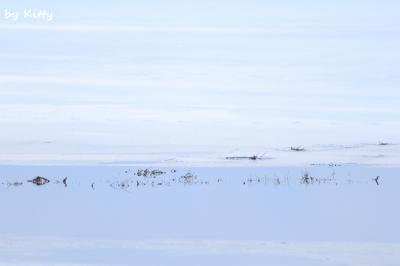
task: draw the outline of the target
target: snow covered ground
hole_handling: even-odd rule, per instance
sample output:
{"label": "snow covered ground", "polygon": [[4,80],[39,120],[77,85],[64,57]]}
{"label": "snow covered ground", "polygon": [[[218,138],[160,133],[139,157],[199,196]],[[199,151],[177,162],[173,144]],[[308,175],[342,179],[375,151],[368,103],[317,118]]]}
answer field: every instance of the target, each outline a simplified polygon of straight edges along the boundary
{"label": "snow covered ground", "polygon": [[[398,4],[395,0],[379,5],[372,1],[337,1],[333,4],[290,1],[286,4],[269,1],[240,2],[236,1],[207,2],[151,1],[144,3],[121,1],[99,4],[75,2],[25,1],[18,4],[13,1],[2,1],[0,7],[18,10],[34,6],[54,12],[54,20],[50,22],[31,20],[12,21],[0,19],[0,129],[1,161],[7,163],[56,160],[67,161],[128,161],[137,162],[152,161],[154,156],[159,163],[169,159],[183,160],[188,157],[195,162],[214,161],[238,149],[246,153],[263,153],[292,146],[376,144],[380,141],[399,144],[400,97],[399,92],[399,21],[395,11]],[[389,165],[398,162],[399,150],[392,147],[389,152],[393,158],[386,158]],[[370,158],[385,154],[387,150],[363,154]],[[214,153],[201,158],[197,154],[204,152]],[[356,157],[353,162],[365,162]]]}

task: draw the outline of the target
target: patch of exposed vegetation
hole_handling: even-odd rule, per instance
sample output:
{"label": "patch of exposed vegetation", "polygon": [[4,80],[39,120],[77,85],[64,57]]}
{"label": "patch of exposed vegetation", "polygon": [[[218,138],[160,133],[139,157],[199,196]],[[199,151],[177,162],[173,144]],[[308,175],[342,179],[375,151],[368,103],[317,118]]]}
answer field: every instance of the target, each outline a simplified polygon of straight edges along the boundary
{"label": "patch of exposed vegetation", "polygon": [[381,146],[385,146],[392,145],[390,143],[386,142],[379,142],[378,145]]}
{"label": "patch of exposed vegetation", "polygon": [[305,148],[301,147],[302,146],[295,147],[291,146],[290,149],[292,151],[300,152],[305,151]]}
{"label": "patch of exposed vegetation", "polygon": [[261,155],[257,155],[247,156],[235,156],[225,157],[225,159],[230,160],[258,160],[267,159],[264,156],[265,154]]}
{"label": "patch of exposed vegetation", "polygon": [[9,187],[13,186],[14,187],[18,187],[23,185],[23,182],[8,182],[7,185]]}
{"label": "patch of exposed vegetation", "polygon": [[336,163],[312,163],[311,166],[325,166],[334,167],[338,167],[342,166],[342,164]]}
{"label": "patch of exposed vegetation", "polygon": [[324,177],[320,178],[312,176],[306,171],[302,176],[299,183],[307,185],[314,184],[327,184],[332,183],[337,185],[338,183],[335,177],[336,175],[334,171],[332,173],[331,177]]}
{"label": "patch of exposed vegetation", "polygon": [[197,178],[197,176],[193,175],[193,174],[189,172],[187,173],[183,176],[180,177],[180,181],[183,181],[184,184],[193,184]]}
{"label": "patch of exposed vegetation", "polygon": [[43,177],[39,176],[36,177],[31,180],[28,180],[28,182],[30,182],[38,186],[44,185],[50,182],[51,181]]}
{"label": "patch of exposed vegetation", "polygon": [[137,176],[150,177],[157,177],[157,176],[165,174],[166,172],[159,170],[142,169],[139,169],[136,173]]}
{"label": "patch of exposed vegetation", "polygon": [[[128,180],[125,180],[121,181],[117,181],[110,184],[111,187],[116,189],[120,189],[123,190],[128,191],[128,190],[131,186],[131,182]],[[94,189],[94,182],[92,185],[92,189]]]}

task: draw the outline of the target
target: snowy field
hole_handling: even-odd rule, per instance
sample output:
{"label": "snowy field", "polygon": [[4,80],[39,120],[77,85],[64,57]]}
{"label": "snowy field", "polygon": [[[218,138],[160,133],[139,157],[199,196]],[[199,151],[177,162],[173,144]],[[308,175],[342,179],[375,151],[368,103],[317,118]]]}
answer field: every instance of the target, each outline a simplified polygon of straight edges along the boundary
{"label": "snowy field", "polygon": [[[282,158],[269,153],[292,146],[353,146],[383,142],[399,143],[400,94],[398,89],[400,60],[399,18],[395,10],[400,6],[395,0],[380,4],[373,1],[336,1],[332,4],[290,1],[279,4],[271,1],[229,2],[162,1],[130,2],[120,0],[108,4],[91,1],[82,2],[25,1],[17,4],[12,1],[2,1],[0,7],[16,10],[36,6],[54,13],[54,21],[22,20],[15,21],[0,19],[0,142],[1,148],[0,161],[6,164],[48,160],[109,162],[126,161],[144,163],[151,160],[161,164],[166,160],[214,161],[238,151]],[[393,146],[383,164],[398,163],[399,151]],[[375,163],[370,159],[355,158],[340,160],[341,154],[328,159],[344,162]],[[362,152],[356,155],[371,157],[388,154],[386,149],[382,151]]]}

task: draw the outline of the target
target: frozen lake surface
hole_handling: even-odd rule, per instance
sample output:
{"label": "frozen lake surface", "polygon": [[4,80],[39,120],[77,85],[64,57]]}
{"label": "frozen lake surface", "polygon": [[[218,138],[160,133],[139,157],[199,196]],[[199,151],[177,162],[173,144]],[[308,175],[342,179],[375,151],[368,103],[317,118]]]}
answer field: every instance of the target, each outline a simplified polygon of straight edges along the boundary
{"label": "frozen lake surface", "polygon": [[[188,265],[264,265],[269,262],[278,265],[398,265],[400,261],[400,218],[398,210],[400,178],[398,168],[382,168],[348,165],[342,166],[278,167],[193,167],[163,168],[127,167],[105,166],[90,167],[70,166],[0,166],[0,200],[2,204],[2,218],[0,222],[0,265]],[[27,181],[39,175],[48,179],[49,183],[39,186]],[[379,175],[378,183],[372,179]]]}
{"label": "frozen lake surface", "polygon": [[[22,12],[25,8],[41,8],[54,13],[54,21],[23,20],[11,21],[0,16],[0,265],[70,266],[93,265],[218,265],[391,266],[400,266],[399,168],[400,164],[400,52],[399,1],[323,1],[161,1],[157,0],[141,1],[16,1],[6,0],[0,2],[0,13],[5,9]],[[29,181],[37,176],[44,177],[32,180],[46,184],[38,186]]]}

